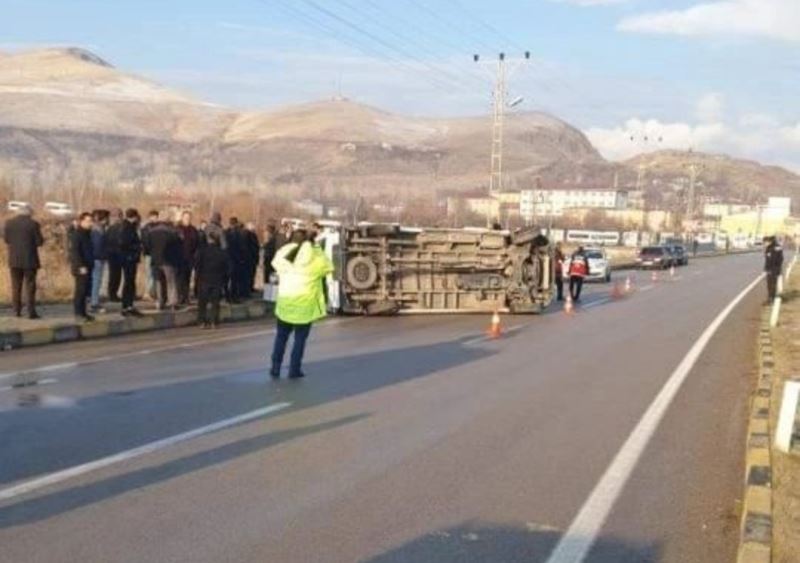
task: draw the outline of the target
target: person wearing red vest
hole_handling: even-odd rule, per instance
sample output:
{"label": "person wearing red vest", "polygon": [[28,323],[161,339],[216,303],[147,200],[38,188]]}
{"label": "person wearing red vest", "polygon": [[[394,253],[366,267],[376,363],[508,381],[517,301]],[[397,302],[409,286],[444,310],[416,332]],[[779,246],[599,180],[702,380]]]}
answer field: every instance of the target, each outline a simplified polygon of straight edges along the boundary
{"label": "person wearing red vest", "polygon": [[569,267],[569,276],[570,280],[569,287],[570,295],[573,301],[579,302],[584,278],[589,275],[589,264],[583,247],[581,246],[572,254]]}

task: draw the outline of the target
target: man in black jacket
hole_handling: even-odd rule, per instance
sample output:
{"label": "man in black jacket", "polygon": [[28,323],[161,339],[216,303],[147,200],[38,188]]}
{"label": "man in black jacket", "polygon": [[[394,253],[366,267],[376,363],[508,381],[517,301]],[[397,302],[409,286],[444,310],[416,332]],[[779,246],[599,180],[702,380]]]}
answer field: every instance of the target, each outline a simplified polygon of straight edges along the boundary
{"label": "man in black jacket", "polygon": [[32,218],[32,210],[29,206],[25,206],[18,211],[16,216],[6,222],[4,230],[4,238],[8,248],[8,259],[10,272],[12,292],[12,304],[15,315],[20,318],[22,307],[22,290],[25,286],[27,312],[30,319],[36,319],[40,318],[36,310],[36,274],[41,265],[37,249],[44,243],[39,223]]}
{"label": "man in black jacket", "polygon": [[87,301],[90,295],[91,287],[91,276],[94,264],[94,259],[91,236],[91,231],[93,222],[91,213],[82,213],[79,217],[77,228],[72,233],[73,238],[70,247],[70,260],[71,272],[75,280],[73,299],[73,307],[75,316],[86,322],[92,321],[95,319],[87,313]]}
{"label": "man in black jacket", "polygon": [[243,232],[243,237],[245,249],[246,275],[246,279],[243,284],[243,289],[247,298],[255,292],[255,280],[258,267],[260,252],[260,243],[254,222],[248,222]]}
{"label": "man in black jacket", "polygon": [[778,280],[782,273],[783,259],[783,251],[775,236],[771,236],[764,239],[766,243],[765,252],[765,264],[764,269],[766,273],[766,277],[768,293],[768,304],[774,300],[777,294],[777,286]]}
{"label": "man in black jacket", "polygon": [[[229,276],[230,266],[228,255],[221,247],[221,241],[218,233],[209,233],[205,243],[197,253],[196,268],[198,291],[198,322],[203,324],[203,328],[216,328],[220,320],[220,304],[223,288]],[[207,306],[211,304],[211,317],[207,313]]]}
{"label": "man in black jacket", "polygon": [[156,278],[156,286],[158,297],[157,305],[159,310],[163,309],[168,306],[172,310],[176,310],[178,305],[177,278],[177,271],[181,258],[181,243],[177,230],[172,223],[165,221],[160,221],[151,227],[148,233],[151,261]]}
{"label": "man in black jacket", "polygon": [[123,213],[121,209],[116,209],[111,213],[110,224],[106,231],[106,245],[109,275],[107,288],[108,298],[109,302],[120,302],[119,292],[122,279],[122,265],[120,257],[119,244],[120,231],[123,225]]}
{"label": "man in black jacket", "polygon": [[225,237],[227,244],[227,252],[229,257],[231,269],[228,290],[228,300],[232,303],[239,303],[243,295],[243,282],[246,278],[245,267],[245,256],[246,254],[244,240],[240,223],[236,217],[229,218],[229,227],[225,232]]}
{"label": "man in black jacket", "polygon": [[277,251],[277,234],[275,225],[269,224],[265,230],[263,250],[263,270],[264,284],[266,285],[270,283],[270,277],[275,271],[272,265],[273,260]]}
{"label": "man in black jacket", "polygon": [[140,258],[142,245],[138,231],[140,216],[136,209],[130,208],[125,211],[125,217],[120,234],[120,256],[122,264],[123,278],[122,303],[122,316],[141,316],[140,312],[134,306],[136,295],[136,274]]}

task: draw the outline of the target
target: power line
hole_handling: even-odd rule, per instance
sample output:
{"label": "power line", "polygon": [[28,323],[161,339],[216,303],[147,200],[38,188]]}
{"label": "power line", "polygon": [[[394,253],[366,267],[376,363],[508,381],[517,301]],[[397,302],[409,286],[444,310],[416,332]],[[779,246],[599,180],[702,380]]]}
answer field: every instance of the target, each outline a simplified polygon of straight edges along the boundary
{"label": "power line", "polygon": [[[454,85],[458,85],[462,87],[470,88],[476,85],[468,83],[469,79],[478,80],[480,87],[484,85],[477,77],[471,74],[457,75],[433,62],[414,57],[415,60],[452,81]],[[401,42],[407,42],[408,38],[391,27],[386,25],[370,13],[364,11],[360,11],[351,3],[346,0],[337,0],[339,4],[343,5],[353,13],[358,14],[362,20],[366,20],[376,25],[386,33],[394,37]],[[395,46],[394,49],[407,55],[406,51]],[[383,40],[388,44],[388,40]],[[425,53],[430,55],[430,52]]]}
{"label": "power line", "polygon": [[372,58],[383,61],[389,65],[405,73],[413,73],[417,75],[434,88],[448,94],[452,92],[452,85],[435,77],[421,71],[417,68],[396,57],[367,46],[361,42],[342,32],[330,23],[315,16],[283,0],[274,0],[270,3],[266,0],[258,0],[264,5],[279,5],[289,17],[301,23],[321,31],[336,41],[347,45]]}

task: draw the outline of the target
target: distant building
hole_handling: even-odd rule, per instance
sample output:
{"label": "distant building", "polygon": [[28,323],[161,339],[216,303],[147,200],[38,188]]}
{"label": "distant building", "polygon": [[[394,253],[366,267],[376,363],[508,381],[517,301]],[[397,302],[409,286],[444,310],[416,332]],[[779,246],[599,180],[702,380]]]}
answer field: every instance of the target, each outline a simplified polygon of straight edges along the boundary
{"label": "distant building", "polygon": [[324,205],[320,202],[308,199],[298,201],[293,204],[295,210],[308,215],[316,217],[322,217],[324,214]]}
{"label": "distant building", "polygon": [[532,221],[537,216],[560,216],[564,215],[565,210],[574,208],[589,209],[623,210],[628,207],[628,192],[624,190],[574,189],[554,190],[535,189],[520,191],[520,214],[523,220]]}

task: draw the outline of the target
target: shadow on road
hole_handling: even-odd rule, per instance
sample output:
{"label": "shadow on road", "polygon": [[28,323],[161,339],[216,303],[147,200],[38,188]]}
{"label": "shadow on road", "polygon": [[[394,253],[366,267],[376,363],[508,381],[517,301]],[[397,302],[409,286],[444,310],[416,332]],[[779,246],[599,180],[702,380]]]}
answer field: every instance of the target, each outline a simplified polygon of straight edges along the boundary
{"label": "shadow on road", "polygon": [[285,442],[313,434],[338,428],[368,418],[367,414],[346,417],[312,426],[295,428],[291,430],[269,433],[227,444],[154,466],[140,469],[86,484],[69,488],[0,508],[0,529],[37,522],[69,511],[107,500],[126,493],[182,476],[189,473],[214,466],[243,456],[262,451]]}
{"label": "shadow on road", "polygon": [[[531,525],[527,528],[521,527],[464,524],[453,528],[432,532],[390,551],[364,561],[364,563],[398,563],[421,562],[452,563],[545,563],[561,536],[560,532]],[[586,561],[612,563],[655,563],[659,561],[661,549],[658,545],[650,544],[639,545],[610,537],[601,537],[595,543]]]}
{"label": "shadow on road", "polygon": [[[7,483],[81,464],[194,428],[259,408],[269,403],[290,402],[294,411],[353,396],[473,362],[498,353],[487,348],[464,345],[470,338],[461,338],[450,341],[360,354],[356,348],[349,356],[309,362],[305,367],[308,377],[304,380],[271,382],[268,376],[266,358],[263,369],[234,372],[216,376],[82,398],[67,408],[40,408],[36,406],[0,412],[0,442],[3,446],[3,462],[0,466],[0,483]],[[45,400],[33,401],[28,398],[30,405],[45,404]],[[41,392],[43,397],[48,388],[44,387]]]}

